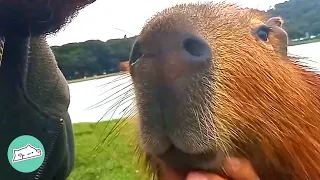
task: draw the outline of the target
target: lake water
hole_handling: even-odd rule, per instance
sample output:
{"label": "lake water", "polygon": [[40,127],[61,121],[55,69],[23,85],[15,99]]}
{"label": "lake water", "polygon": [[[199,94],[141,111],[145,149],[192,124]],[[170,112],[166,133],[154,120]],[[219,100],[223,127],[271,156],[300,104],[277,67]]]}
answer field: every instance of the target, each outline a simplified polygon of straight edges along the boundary
{"label": "lake water", "polygon": [[[76,83],[69,84],[70,89],[71,93],[71,104],[70,102],[69,112],[73,123],[84,122],[96,122],[102,119],[107,120],[111,119],[120,118],[129,114],[129,110],[132,109],[133,92],[130,88],[131,81],[129,75],[121,75],[119,76],[114,76],[101,79],[87,81]],[[289,53],[291,54],[298,55],[307,58],[310,58],[303,62],[314,69],[320,71],[320,55],[318,51],[320,48],[320,42],[318,43],[313,43],[289,47]],[[96,106],[92,108],[95,104]]]}

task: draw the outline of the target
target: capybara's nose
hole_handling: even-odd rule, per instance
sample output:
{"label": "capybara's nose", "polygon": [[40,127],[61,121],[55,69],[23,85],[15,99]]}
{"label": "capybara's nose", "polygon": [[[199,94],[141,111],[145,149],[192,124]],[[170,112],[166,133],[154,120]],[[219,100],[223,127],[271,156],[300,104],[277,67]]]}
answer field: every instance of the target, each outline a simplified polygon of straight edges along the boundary
{"label": "capybara's nose", "polygon": [[190,35],[192,36],[186,36],[182,41],[182,51],[179,53],[183,53],[182,60],[183,61],[191,66],[199,64],[205,64],[212,59],[212,53],[210,47],[207,43],[206,41],[205,41],[201,38],[194,35]]}
{"label": "capybara's nose", "polygon": [[[208,43],[202,38],[193,33],[173,32],[169,32],[171,33],[159,34],[155,37],[140,37],[134,45],[130,60],[131,64],[140,59],[139,63],[147,63],[152,66],[149,73],[155,74],[157,78],[157,83],[162,83],[166,84],[174,82],[182,77],[189,77],[193,74],[198,73],[210,67],[211,61],[213,57],[211,49]],[[135,70],[134,66],[132,70]],[[146,71],[146,68],[143,69]]]}
{"label": "capybara's nose", "polygon": [[157,82],[168,85],[173,83],[180,79],[189,78],[198,73],[199,73],[208,68],[212,58],[212,54],[211,49],[207,42],[203,39],[195,34],[187,33],[168,34],[168,37],[162,40],[158,41],[161,42],[160,47],[161,50],[157,59],[157,73],[158,77]]}

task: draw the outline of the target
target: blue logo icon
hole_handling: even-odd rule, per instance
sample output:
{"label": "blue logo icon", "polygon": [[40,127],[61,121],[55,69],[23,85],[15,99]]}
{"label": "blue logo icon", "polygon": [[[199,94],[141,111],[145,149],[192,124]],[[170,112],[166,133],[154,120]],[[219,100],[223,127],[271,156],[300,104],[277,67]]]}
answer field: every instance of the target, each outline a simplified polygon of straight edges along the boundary
{"label": "blue logo icon", "polygon": [[45,151],[43,146],[41,142],[36,138],[32,136],[27,135],[23,135],[13,140],[10,145],[7,153],[8,159],[10,163],[13,168],[20,172],[27,173],[33,172],[34,171],[38,169],[42,164],[44,160],[45,156]]}

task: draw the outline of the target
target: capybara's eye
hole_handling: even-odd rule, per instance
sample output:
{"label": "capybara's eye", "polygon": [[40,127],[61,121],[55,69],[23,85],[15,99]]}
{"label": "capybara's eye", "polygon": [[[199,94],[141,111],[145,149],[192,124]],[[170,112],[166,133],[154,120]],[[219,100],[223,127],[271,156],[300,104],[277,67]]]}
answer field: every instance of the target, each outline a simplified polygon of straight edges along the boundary
{"label": "capybara's eye", "polygon": [[140,45],[138,41],[136,41],[133,45],[129,60],[129,62],[130,66],[134,65],[143,55],[141,52],[140,47]]}
{"label": "capybara's eye", "polygon": [[270,34],[270,28],[264,25],[261,26],[256,29],[256,36],[261,40],[265,42],[268,42],[269,32]]}

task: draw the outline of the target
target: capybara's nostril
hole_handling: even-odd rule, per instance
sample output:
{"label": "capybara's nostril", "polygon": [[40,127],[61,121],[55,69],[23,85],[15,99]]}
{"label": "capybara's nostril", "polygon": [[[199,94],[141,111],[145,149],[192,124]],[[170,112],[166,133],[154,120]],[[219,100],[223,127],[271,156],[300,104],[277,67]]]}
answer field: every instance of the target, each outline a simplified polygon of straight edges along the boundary
{"label": "capybara's nostril", "polygon": [[183,44],[183,48],[188,52],[188,56],[186,60],[190,62],[188,63],[197,63],[209,60],[213,59],[212,58],[212,54],[210,46],[203,40],[201,38],[194,36],[192,36],[185,39],[184,38]]}

